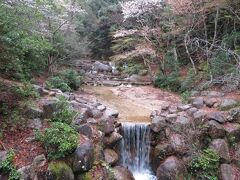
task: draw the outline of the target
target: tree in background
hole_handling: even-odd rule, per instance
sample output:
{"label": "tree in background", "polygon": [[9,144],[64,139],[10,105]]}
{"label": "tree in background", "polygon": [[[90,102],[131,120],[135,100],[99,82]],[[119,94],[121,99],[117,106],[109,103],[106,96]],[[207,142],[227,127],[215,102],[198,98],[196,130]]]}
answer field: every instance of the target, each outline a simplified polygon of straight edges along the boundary
{"label": "tree in background", "polygon": [[85,37],[92,57],[97,58],[103,59],[107,59],[112,55],[111,47],[112,39],[111,32],[117,29],[122,21],[121,11],[118,0],[89,0],[91,1],[82,0],[81,4],[84,10],[84,16],[79,17],[79,22],[78,31],[81,37]]}

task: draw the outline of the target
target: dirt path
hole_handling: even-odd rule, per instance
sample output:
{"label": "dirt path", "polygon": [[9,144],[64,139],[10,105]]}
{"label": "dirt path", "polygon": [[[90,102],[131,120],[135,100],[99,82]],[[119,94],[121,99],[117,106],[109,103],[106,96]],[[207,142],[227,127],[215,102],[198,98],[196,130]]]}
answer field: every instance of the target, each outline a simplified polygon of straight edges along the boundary
{"label": "dirt path", "polygon": [[119,111],[119,118],[121,122],[150,122],[150,115],[152,111],[160,109],[162,105],[179,103],[180,99],[177,95],[148,86],[132,87],[98,87],[88,86],[83,89],[98,99],[98,101],[111,108]]}

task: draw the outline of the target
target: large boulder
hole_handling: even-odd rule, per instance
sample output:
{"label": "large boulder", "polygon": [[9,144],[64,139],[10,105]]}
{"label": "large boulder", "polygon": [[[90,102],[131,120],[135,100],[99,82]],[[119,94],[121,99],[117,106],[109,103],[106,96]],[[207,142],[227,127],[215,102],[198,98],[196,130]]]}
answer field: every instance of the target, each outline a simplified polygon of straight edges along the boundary
{"label": "large boulder", "polygon": [[176,157],[174,156],[170,156],[161,164],[160,165],[157,169],[157,179],[160,180],[173,180],[184,179],[185,175],[186,175],[186,171],[187,171],[185,166],[183,162]]}
{"label": "large boulder", "polygon": [[53,113],[57,111],[57,99],[52,99],[54,100],[50,99],[52,100],[46,100],[44,101],[42,107],[43,105],[43,117],[46,118],[51,118],[53,114]]}
{"label": "large boulder", "polygon": [[236,141],[239,141],[240,139],[240,124],[236,123],[225,123],[224,126],[224,128],[226,132],[227,136],[231,138],[234,137]]}
{"label": "large boulder", "polygon": [[172,134],[170,137],[170,142],[171,146],[174,151],[175,152],[179,154],[183,154],[189,149],[185,142],[184,137],[178,134]]}
{"label": "large boulder", "polygon": [[90,142],[85,142],[78,147],[73,154],[73,169],[74,173],[80,173],[85,172],[91,169],[93,165],[94,159],[94,147],[92,143]]}
{"label": "large boulder", "polygon": [[39,173],[39,169],[44,166],[46,165],[47,161],[47,160],[44,154],[43,154],[36,156],[34,159],[30,169],[30,175],[31,179],[38,179],[39,175],[40,175]]}
{"label": "large boulder", "polygon": [[49,167],[47,177],[48,180],[61,180],[59,179],[66,180],[64,179],[69,180],[74,180],[74,175],[72,169],[64,162],[51,162],[49,165]]}
{"label": "large boulder", "polygon": [[105,72],[111,72],[112,71],[112,67],[109,65],[104,64],[98,61],[96,61],[93,65],[93,70],[101,72],[107,71]]}
{"label": "large boulder", "polygon": [[5,160],[6,160],[7,156],[7,151],[0,151],[0,163]]}
{"label": "large boulder", "polygon": [[116,180],[135,180],[135,178],[133,176],[132,172],[127,169],[127,168],[121,166],[117,166],[113,168],[114,178]]}
{"label": "large boulder", "polygon": [[204,106],[204,98],[202,97],[198,97],[194,99],[192,103],[193,106],[200,109],[201,108]]}
{"label": "large boulder", "polygon": [[114,165],[118,162],[119,158],[118,154],[113,150],[111,149],[105,149],[104,152],[105,161],[111,165]]}
{"label": "large boulder", "polygon": [[28,107],[25,113],[27,117],[32,119],[37,118],[42,118],[43,116],[43,111],[41,109],[34,107]]}
{"label": "large boulder", "polygon": [[152,123],[151,123],[150,127],[153,132],[157,133],[163,130],[167,127],[167,123],[166,118],[167,117],[157,116],[152,119]]}
{"label": "large boulder", "polygon": [[104,143],[104,145],[109,146],[113,146],[114,145],[122,139],[122,137],[119,133],[115,132],[114,132],[109,135],[105,136],[103,141]]}
{"label": "large boulder", "polygon": [[225,161],[229,162],[230,160],[229,148],[228,145],[224,139],[216,139],[212,141],[210,145],[210,148],[216,151],[221,158]]}
{"label": "large boulder", "polygon": [[103,120],[99,121],[100,130],[106,135],[108,135],[114,132],[115,128],[114,123],[114,119],[112,118],[108,118],[107,120]]}
{"label": "large boulder", "polygon": [[92,127],[88,124],[82,124],[84,125],[80,125],[80,126],[76,128],[78,132],[78,133],[82,134],[86,136],[90,139],[93,137],[93,132]]}
{"label": "large boulder", "polygon": [[22,167],[16,171],[18,172],[19,174],[20,172],[20,179],[23,180],[31,180],[31,165],[26,166]]}
{"label": "large boulder", "polygon": [[226,134],[224,129],[222,125],[217,122],[213,120],[212,120],[207,123],[208,127],[208,133],[210,137],[214,139],[217,138],[223,138],[225,135]]}
{"label": "large boulder", "polygon": [[218,177],[222,180],[235,180],[239,179],[239,175],[238,172],[237,172],[235,167],[232,166],[234,165],[228,164],[221,164],[220,168],[220,172],[219,176],[221,177]]}
{"label": "large boulder", "polygon": [[207,114],[206,117],[208,120],[212,120],[216,121],[220,123],[225,123],[226,122],[226,118],[223,116],[221,112],[211,112]]}
{"label": "large boulder", "polygon": [[205,120],[206,114],[206,112],[202,110],[199,110],[193,114],[193,117],[194,123],[196,126],[200,125],[204,123],[206,119]]}
{"label": "large boulder", "polygon": [[223,99],[220,105],[220,109],[224,110],[236,107],[238,104],[238,102],[236,100],[232,99]]}
{"label": "large boulder", "polygon": [[240,107],[236,108],[234,108],[229,111],[229,118],[228,116],[229,121],[235,121],[240,122]]}

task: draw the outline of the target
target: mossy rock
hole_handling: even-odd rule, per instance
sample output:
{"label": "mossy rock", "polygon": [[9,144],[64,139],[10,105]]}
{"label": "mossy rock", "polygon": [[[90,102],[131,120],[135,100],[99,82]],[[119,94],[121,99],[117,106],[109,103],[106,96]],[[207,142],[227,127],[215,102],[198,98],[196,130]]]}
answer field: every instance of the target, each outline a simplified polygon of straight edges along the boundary
{"label": "mossy rock", "polygon": [[105,180],[114,180],[114,176],[113,171],[110,167],[103,165],[101,163],[93,167],[90,171],[83,174],[78,175],[76,178],[78,180],[91,180],[95,179],[102,180],[100,179]]}
{"label": "mossy rock", "polygon": [[72,169],[64,162],[51,162],[49,165],[49,173],[51,178],[49,179],[56,180],[61,180],[65,179],[70,180],[74,180],[74,175]]}

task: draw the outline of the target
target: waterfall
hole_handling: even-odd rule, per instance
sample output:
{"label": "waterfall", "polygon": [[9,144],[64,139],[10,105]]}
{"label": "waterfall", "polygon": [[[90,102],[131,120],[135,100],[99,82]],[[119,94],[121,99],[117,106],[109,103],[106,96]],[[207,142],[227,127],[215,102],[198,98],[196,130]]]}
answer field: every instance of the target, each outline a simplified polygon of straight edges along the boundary
{"label": "waterfall", "polygon": [[123,138],[121,148],[121,153],[122,165],[129,168],[133,174],[136,180],[156,180],[156,177],[152,174],[151,167],[149,162],[150,148],[150,129],[148,125],[146,124],[122,123],[122,130]]}

